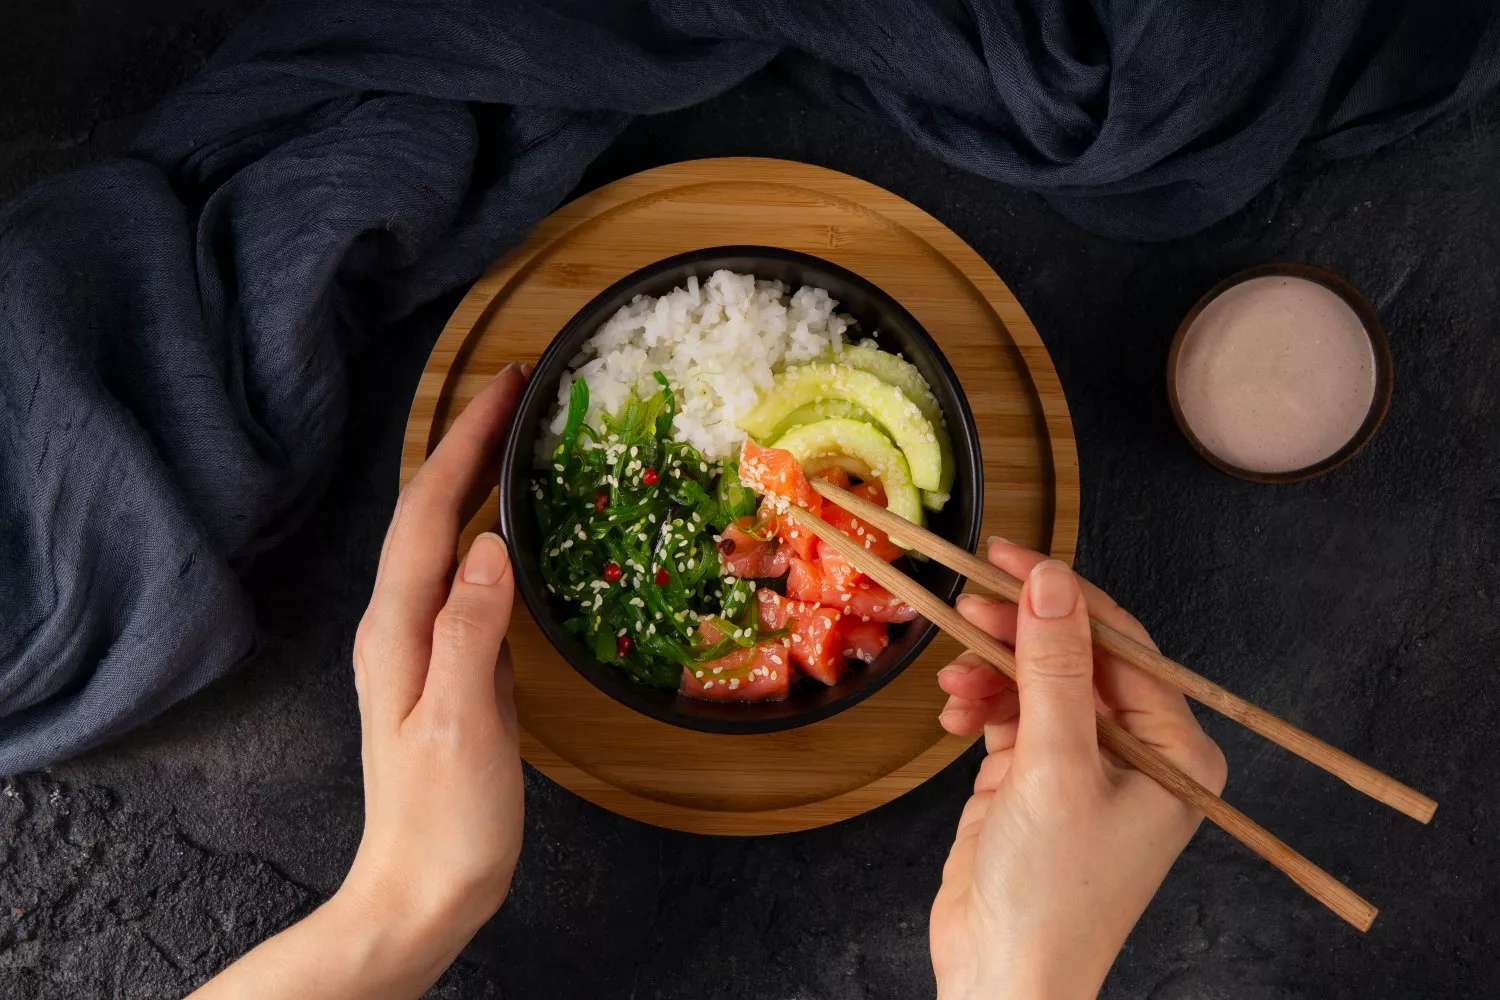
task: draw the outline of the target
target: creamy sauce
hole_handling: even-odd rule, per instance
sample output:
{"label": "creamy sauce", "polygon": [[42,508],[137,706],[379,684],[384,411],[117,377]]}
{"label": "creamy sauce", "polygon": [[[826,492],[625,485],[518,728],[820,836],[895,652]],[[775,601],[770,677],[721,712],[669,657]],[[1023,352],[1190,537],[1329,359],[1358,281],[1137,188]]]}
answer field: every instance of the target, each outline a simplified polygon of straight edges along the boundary
{"label": "creamy sauce", "polygon": [[1228,289],[1205,307],[1183,337],[1174,374],[1182,418],[1205,448],[1226,463],[1255,473],[1297,472],[1326,459],[1352,440],[1365,420],[1376,393],[1374,346],[1357,314],[1340,296],[1318,283],[1301,278],[1274,276],[1250,279]]}

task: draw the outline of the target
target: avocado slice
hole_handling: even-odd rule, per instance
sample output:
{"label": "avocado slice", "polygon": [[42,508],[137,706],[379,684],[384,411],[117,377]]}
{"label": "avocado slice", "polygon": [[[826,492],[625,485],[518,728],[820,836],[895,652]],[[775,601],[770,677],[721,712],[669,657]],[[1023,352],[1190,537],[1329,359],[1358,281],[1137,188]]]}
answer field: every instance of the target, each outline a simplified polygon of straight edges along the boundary
{"label": "avocado slice", "polygon": [[874,375],[899,389],[916,405],[935,429],[941,454],[941,474],[937,490],[923,490],[923,505],[933,511],[940,511],[950,497],[955,471],[955,457],[945,418],[938,401],[918,368],[903,358],[867,343],[847,346],[830,359]]}
{"label": "avocado slice", "polygon": [[855,403],[842,399],[818,399],[797,408],[784,418],[767,437],[773,440],[778,439],[793,427],[826,419],[840,418],[857,420],[865,422],[873,422],[868,412]]}
{"label": "avocado slice", "polygon": [[804,464],[833,456],[849,456],[864,464],[881,483],[887,496],[887,509],[919,526],[923,522],[920,496],[911,479],[908,462],[901,452],[871,423],[837,418],[797,426],[775,441],[774,447],[786,450]]}
{"label": "avocado slice", "polygon": [[740,427],[756,440],[767,440],[780,423],[799,407],[823,398],[845,400],[864,408],[902,451],[909,467],[911,480],[917,488],[938,491],[940,485],[942,461],[935,428],[918,407],[897,388],[874,375],[842,364],[808,364],[790,368],[776,377],[770,390],[756,407],[740,421]]}

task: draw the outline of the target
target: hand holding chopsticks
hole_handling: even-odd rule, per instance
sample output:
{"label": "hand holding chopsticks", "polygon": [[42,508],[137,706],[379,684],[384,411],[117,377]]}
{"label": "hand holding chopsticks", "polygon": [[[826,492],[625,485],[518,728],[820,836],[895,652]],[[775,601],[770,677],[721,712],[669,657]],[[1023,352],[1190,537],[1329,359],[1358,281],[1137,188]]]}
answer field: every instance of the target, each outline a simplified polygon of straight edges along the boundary
{"label": "hand holding chopsticks", "polygon": [[[1215,710],[1312,763],[1374,799],[1424,823],[1430,822],[1437,805],[1434,800],[1228,691],[1169,658],[1095,619],[1090,623],[1096,644],[1199,702]],[[1021,582],[988,562],[923,529],[917,528],[881,507],[821,479],[813,479],[812,487],[827,499],[890,534],[898,535],[907,545],[1013,603],[1019,599]]]}
{"label": "hand holding chopsticks", "polygon": [[[1369,928],[1377,912],[1374,907],[1139,741],[1111,719],[1097,718],[1099,743],[1191,805],[1292,878],[1308,892],[1362,931]],[[1015,659],[1010,650],[888,564],[872,556],[858,544],[816,518],[794,509],[791,515],[873,580],[914,606],[922,614],[1008,676],[1014,677]],[[813,485],[820,493],[914,548],[994,589],[1012,601],[1020,596],[1020,582],[944,541],[832,485],[816,480]],[[1183,674],[1196,679],[1198,691],[1212,688],[1222,694],[1218,704],[1248,706],[1259,731],[1280,732],[1264,722],[1270,718],[1293,733],[1302,732],[1248,704],[1101,623],[1093,623],[1096,642],[1102,633],[1124,653],[1101,644],[1137,666],[1146,661],[1156,665],[1142,668],[1195,698],[1199,692],[1184,686]],[[1426,821],[1435,805],[1425,797],[1303,733],[1304,740],[1288,739],[1289,748],[1320,765],[1329,752],[1356,766],[1331,771],[1362,790],[1379,791],[1403,804],[1396,807]],[[1176,667],[1176,671],[1162,670],[1159,660]],[[1383,780],[1371,782],[1361,769]],[[1247,713],[1228,711],[1236,719]]]}

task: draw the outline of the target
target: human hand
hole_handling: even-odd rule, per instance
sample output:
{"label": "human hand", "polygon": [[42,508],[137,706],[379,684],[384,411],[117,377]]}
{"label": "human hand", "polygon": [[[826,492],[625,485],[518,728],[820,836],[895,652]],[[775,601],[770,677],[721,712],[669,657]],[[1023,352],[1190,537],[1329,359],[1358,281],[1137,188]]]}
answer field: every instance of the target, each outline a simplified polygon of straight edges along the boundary
{"label": "human hand", "polygon": [[506,897],[520,849],[523,811],[522,782],[509,650],[503,646],[514,598],[514,580],[505,544],[494,534],[479,535],[450,581],[460,533],[498,479],[499,448],[527,376],[525,368],[508,367],[470,403],[399,498],[384,545],[371,601],[356,636],[353,665],[361,715],[366,821],[359,851],[341,894],[351,896],[375,914],[400,914],[440,959],[439,972]]}
{"label": "human hand", "polygon": [[491,533],[477,538],[450,582],[460,534],[498,479],[499,448],[529,371],[509,365],[471,402],[400,497],[384,544],[372,599],[356,635],[353,670],[361,718],[366,813],[364,834],[350,873],[333,897],[301,921],[259,945],[196,991],[191,1000],[284,1000],[312,996],[325,1000],[418,997],[432,984],[507,895],[522,836],[522,782],[509,655],[503,644],[514,598],[513,577],[505,544]]}
{"label": "human hand", "polygon": [[931,914],[930,941],[940,1000],[1011,997],[1094,997],[1125,938],[1203,817],[1143,774],[1099,749],[1094,712],[1108,716],[1207,788],[1221,792],[1226,779],[1225,758],[1198,725],[1182,696],[1136,668],[1092,647],[1088,613],[1147,645],[1151,638],[1133,617],[1061,563],[998,539],[987,547],[991,563],[1025,581],[1019,606],[969,594],[959,600],[962,616],[1016,649],[1015,683],[969,652],[939,672],[939,684],[950,696],[939,720],[946,730],[963,736],[984,733],[987,754],[963,812]]}

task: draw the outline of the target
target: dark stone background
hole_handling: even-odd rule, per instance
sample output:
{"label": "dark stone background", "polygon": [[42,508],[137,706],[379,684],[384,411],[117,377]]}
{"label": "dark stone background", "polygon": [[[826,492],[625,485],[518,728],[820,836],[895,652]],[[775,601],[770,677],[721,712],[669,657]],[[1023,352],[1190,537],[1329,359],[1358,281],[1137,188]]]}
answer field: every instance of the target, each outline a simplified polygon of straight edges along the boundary
{"label": "dark stone background", "polygon": [[[1500,645],[1495,571],[1500,552],[1500,97],[1422,136],[1357,162],[1297,161],[1247,208],[1196,238],[1156,246],[1113,243],[1075,229],[1034,196],[949,170],[894,136],[807,103],[772,71],[704,107],[637,123],[588,175],[585,187],[675,159],[728,154],[780,156],[826,165],[880,183],[936,214],[979,250],[1016,292],[1049,344],[1074,414],[1085,489],[1079,567],[1147,621],[1165,649],[1230,687],[1430,793],[1443,803],[1431,828],[1418,826],[1214,716],[1203,719],[1231,760],[1229,799],[1384,908],[1368,936],[1353,932],[1216,829],[1191,844],[1127,945],[1104,991],[1107,997],[1196,998],[1495,996],[1500,990],[1500,755],[1493,738]],[[394,494],[406,402],[450,300],[373,345],[357,367],[354,418],[336,486],[300,534],[253,571],[266,640],[254,662],[133,736],[77,762],[6,782],[0,800],[0,997],[177,996],[336,887],[359,838],[362,795],[349,652]],[[867,816],[817,832],[759,840],[706,839],[661,831],[605,814],[531,773],[525,850],[511,900],[434,992],[438,997],[737,997],[809,1000],[931,996],[925,920],[953,824],[976,765],[973,754],[916,791]],[[1318,482],[1277,489],[1232,481],[1197,460],[1173,427],[1162,393],[1167,337],[1195,297],[1217,279],[1252,262],[1301,258],[1337,269],[1366,291],[1387,323],[1398,370],[1388,424],[1361,458]],[[252,3],[247,0],[12,0],[0,7],[0,195],[118,148],[159,94],[192,72]]]}

